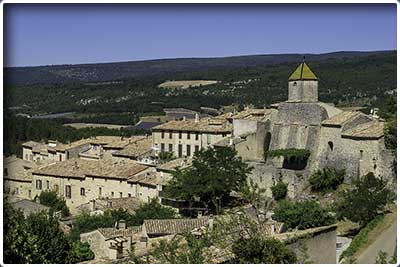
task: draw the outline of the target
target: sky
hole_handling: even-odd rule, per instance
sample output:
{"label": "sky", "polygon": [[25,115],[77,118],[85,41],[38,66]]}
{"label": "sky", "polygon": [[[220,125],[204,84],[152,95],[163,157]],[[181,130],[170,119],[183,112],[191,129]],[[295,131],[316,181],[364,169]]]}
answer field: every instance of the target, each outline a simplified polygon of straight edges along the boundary
{"label": "sky", "polygon": [[126,61],[167,58],[202,57],[216,57],[261,54],[300,53],[321,53],[337,51],[356,51],[395,50],[397,46],[396,39],[396,4],[390,4],[235,4],[184,4],[146,4],[51,4],[5,4],[4,17],[5,66],[28,66]]}

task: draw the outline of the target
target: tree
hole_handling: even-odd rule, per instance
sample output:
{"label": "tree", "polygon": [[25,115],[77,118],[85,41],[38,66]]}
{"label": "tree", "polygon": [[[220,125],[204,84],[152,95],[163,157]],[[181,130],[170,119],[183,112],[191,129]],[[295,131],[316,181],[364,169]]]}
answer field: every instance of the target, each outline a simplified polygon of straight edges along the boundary
{"label": "tree", "polygon": [[240,157],[237,156],[237,152],[231,148],[212,148],[205,150],[201,150],[195,155],[191,166],[183,170],[177,170],[170,181],[166,188],[166,194],[175,198],[188,201],[191,206],[194,202],[199,201],[207,207],[213,207],[215,212],[219,215],[223,202],[229,197],[229,193],[233,191],[240,192],[246,182],[247,175],[251,170],[246,163],[242,162]]}
{"label": "tree", "polygon": [[42,191],[39,196],[40,203],[46,206],[50,207],[50,213],[52,213],[55,211],[61,211],[62,216],[66,217],[70,215],[70,213],[65,201],[65,200],[62,199],[58,197],[57,193],[54,191]]}
{"label": "tree", "polygon": [[368,174],[354,181],[354,185],[352,189],[347,190],[343,192],[337,206],[337,213],[340,218],[346,218],[354,222],[360,223],[361,227],[365,225],[380,213],[383,212],[386,205],[393,202],[395,198],[394,192],[387,188],[388,181],[387,181],[382,178],[378,178],[372,173],[368,173]]}
{"label": "tree", "polygon": [[286,227],[293,229],[295,228],[300,229],[305,229],[328,225],[335,223],[335,218],[326,210],[321,207],[317,202],[313,201],[296,202],[292,202],[285,200],[281,200],[283,201],[278,202],[278,206],[274,210],[273,219],[285,223]]}
{"label": "tree", "polygon": [[87,242],[83,243],[79,241],[73,243],[68,260],[71,263],[77,263],[89,260],[94,259],[95,255],[94,254],[92,250],[91,252],[90,246]]}
{"label": "tree", "polygon": [[254,235],[253,237],[247,238],[240,237],[233,243],[232,248],[233,253],[235,254],[240,264],[259,264],[263,263],[272,264],[281,264],[296,263],[297,259],[296,254],[292,251],[287,248],[283,243],[276,239],[270,237],[268,238]]}
{"label": "tree", "polygon": [[286,198],[288,190],[288,185],[282,181],[278,181],[275,185],[271,187],[272,194],[274,199],[276,200],[280,200]]}
{"label": "tree", "polygon": [[323,193],[323,194],[333,190],[336,190],[338,186],[342,183],[343,183],[345,175],[345,170],[339,170],[339,171],[332,168],[323,168],[322,170],[318,170],[311,175],[309,179],[309,181],[311,185],[313,191],[318,191]]}
{"label": "tree", "polygon": [[131,220],[127,220],[130,224],[135,225],[141,225],[145,219],[169,219],[176,218],[177,214],[174,209],[164,206],[160,204],[158,199],[157,198],[153,198],[147,203],[142,204],[139,208],[140,209],[136,210]]}

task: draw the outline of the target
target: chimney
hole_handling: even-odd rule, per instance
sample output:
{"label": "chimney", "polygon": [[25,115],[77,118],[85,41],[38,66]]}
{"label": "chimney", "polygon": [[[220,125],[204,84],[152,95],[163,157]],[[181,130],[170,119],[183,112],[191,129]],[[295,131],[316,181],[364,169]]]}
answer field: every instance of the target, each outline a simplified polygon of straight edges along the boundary
{"label": "chimney", "polygon": [[199,115],[197,112],[195,115],[195,121],[196,123],[199,122]]}
{"label": "chimney", "polygon": [[183,116],[183,119],[181,120],[186,121],[186,116]]}
{"label": "chimney", "polygon": [[118,229],[126,229],[126,224],[125,220],[120,220],[118,223]]}

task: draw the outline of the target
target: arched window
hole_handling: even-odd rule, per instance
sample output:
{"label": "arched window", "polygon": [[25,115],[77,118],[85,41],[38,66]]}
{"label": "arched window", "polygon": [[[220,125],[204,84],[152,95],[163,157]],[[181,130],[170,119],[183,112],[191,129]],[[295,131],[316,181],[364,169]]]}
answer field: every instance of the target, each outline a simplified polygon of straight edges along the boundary
{"label": "arched window", "polygon": [[329,141],[328,144],[331,151],[333,150],[333,142],[331,141]]}
{"label": "arched window", "polygon": [[362,160],[363,156],[363,150],[360,150],[360,160]]}

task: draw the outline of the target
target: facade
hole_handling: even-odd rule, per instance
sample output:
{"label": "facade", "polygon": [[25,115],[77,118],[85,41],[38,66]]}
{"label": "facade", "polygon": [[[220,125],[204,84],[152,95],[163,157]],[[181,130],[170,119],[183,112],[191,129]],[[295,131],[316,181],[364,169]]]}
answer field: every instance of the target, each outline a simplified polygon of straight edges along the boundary
{"label": "facade", "polygon": [[162,188],[163,179],[153,179],[154,168],[138,164],[131,161],[119,161],[105,160],[91,161],[80,159],[72,159],[42,167],[33,171],[32,196],[39,195],[42,191],[53,190],[66,200],[66,202],[72,213],[76,213],[81,205],[85,204],[95,199],[133,197],[145,202],[152,198],[157,197]]}
{"label": "facade", "polygon": [[197,150],[208,147],[226,137],[231,135],[232,129],[230,122],[224,119],[212,118],[206,118],[200,119],[196,118],[195,120],[191,120],[171,121],[152,128],[153,147],[157,153],[162,152],[171,152],[176,157],[192,157]]}

